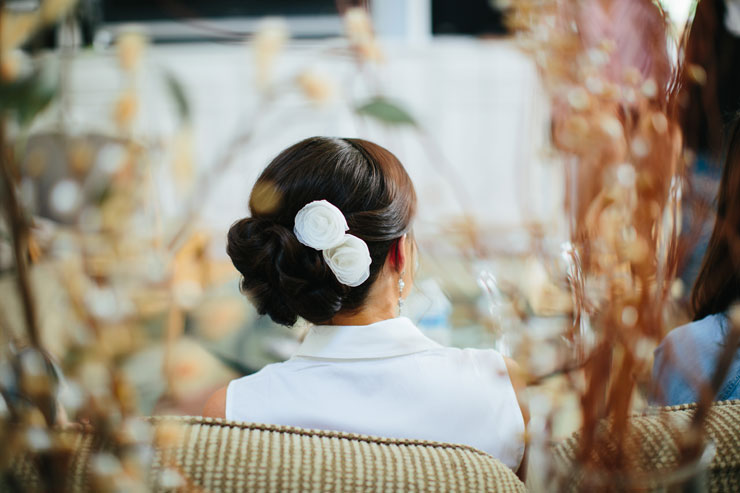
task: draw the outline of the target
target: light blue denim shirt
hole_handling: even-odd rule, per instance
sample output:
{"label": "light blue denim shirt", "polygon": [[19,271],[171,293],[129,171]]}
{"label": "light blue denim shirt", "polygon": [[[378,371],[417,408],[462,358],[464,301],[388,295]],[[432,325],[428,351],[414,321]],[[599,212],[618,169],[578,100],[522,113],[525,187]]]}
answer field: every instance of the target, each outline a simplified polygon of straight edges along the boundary
{"label": "light blue denim shirt", "polygon": [[[725,314],[715,314],[672,330],[654,352],[653,380],[656,390],[651,403],[661,405],[674,405],[698,401],[701,385],[711,380],[719,358],[725,346],[725,338],[727,331],[727,320]],[[740,398],[740,348],[738,348],[727,375],[715,399],[724,400]]]}

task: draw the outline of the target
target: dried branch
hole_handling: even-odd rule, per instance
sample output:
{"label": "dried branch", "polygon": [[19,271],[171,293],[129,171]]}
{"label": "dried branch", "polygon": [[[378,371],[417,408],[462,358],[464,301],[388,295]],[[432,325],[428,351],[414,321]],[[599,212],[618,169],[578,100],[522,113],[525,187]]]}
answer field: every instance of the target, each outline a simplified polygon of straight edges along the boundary
{"label": "dried branch", "polygon": [[0,177],[4,188],[5,210],[12,237],[12,244],[16,269],[16,280],[21,300],[26,330],[30,344],[40,349],[40,339],[34,298],[31,286],[30,275],[28,267],[28,248],[29,226],[17,195],[17,191],[14,185],[13,152],[6,142],[6,130],[4,121],[0,121]]}

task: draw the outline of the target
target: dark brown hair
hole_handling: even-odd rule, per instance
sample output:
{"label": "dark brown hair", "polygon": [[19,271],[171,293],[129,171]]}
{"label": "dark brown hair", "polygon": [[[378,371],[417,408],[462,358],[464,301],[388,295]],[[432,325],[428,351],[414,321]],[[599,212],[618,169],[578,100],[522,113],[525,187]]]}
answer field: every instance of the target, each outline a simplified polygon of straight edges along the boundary
{"label": "dark brown hair", "polygon": [[709,315],[726,311],[732,303],[740,299],[740,112],[736,117],[728,132],[724,166],[718,192],[715,224],[703,259],[701,267],[693,288],[691,301],[695,320],[701,319]]}
{"label": "dark brown hair", "polygon": [[[740,104],[740,38],[727,30],[724,20],[727,12],[725,2],[721,0],[701,0],[697,3],[694,19],[686,26],[684,42],[685,58],[682,71],[681,122],[686,147],[695,151],[707,153],[714,161],[719,162],[722,149],[722,127],[730,123]],[[705,80],[696,80],[694,74],[697,65],[704,70]]]}
{"label": "dark brown hair", "polygon": [[[313,323],[325,323],[340,312],[350,312],[361,307],[385,262],[391,247],[404,234],[409,231],[416,207],[416,197],[412,182],[399,160],[390,152],[379,145],[360,139],[312,137],[291,146],[274,158],[257,180],[251,194],[249,204],[251,215],[234,223],[228,233],[227,253],[243,277],[241,287],[255,305],[261,315],[267,314],[277,323],[289,326],[294,325],[299,316]],[[307,204],[316,200],[326,200],[340,209],[345,216],[349,227],[348,233],[363,239],[368,245],[372,261],[368,280],[354,289],[340,283],[323,259],[321,252],[300,244],[293,232],[296,213]]]}

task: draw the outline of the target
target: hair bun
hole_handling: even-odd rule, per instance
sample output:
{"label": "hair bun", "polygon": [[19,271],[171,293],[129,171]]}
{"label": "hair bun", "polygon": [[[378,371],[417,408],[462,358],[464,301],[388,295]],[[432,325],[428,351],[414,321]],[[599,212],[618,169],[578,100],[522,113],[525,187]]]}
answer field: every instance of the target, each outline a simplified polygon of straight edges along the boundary
{"label": "hair bun", "polygon": [[340,284],[323,260],[320,253],[301,244],[290,229],[270,219],[255,217],[248,217],[235,222],[228,231],[227,252],[233,264],[242,275],[241,288],[253,301],[260,315],[269,315],[274,322],[288,326],[295,325],[298,316],[317,324],[330,320],[342,307],[342,299],[348,289]]}

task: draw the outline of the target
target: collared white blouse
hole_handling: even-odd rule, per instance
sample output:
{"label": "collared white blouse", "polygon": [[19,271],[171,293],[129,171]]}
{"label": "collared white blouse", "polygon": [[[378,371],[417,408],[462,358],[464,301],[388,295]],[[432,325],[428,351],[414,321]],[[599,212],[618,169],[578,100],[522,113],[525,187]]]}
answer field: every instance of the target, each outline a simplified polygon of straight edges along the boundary
{"label": "collared white blouse", "polygon": [[489,453],[514,470],[518,468],[524,452],[524,421],[502,356],[494,350],[446,348],[429,339],[407,318],[396,318],[364,326],[316,326],[311,329],[296,354],[285,362],[268,365],[255,374],[231,381],[227,389],[225,415],[230,420],[297,426],[304,428],[334,430],[389,437],[422,439],[470,445]]}

